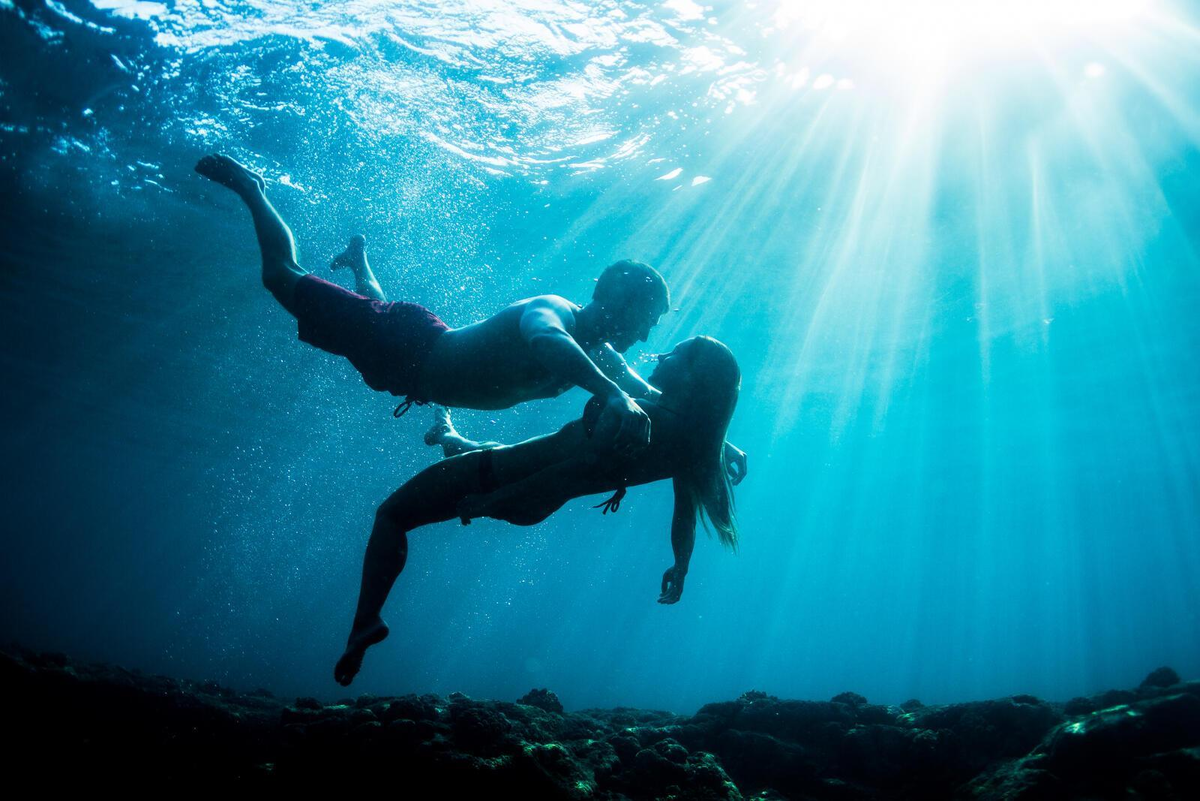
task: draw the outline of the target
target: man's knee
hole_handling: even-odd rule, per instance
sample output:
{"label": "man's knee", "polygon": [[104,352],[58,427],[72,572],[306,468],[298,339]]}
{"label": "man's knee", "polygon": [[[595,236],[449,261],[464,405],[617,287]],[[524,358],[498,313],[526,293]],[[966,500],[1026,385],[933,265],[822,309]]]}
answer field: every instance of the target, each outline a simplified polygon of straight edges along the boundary
{"label": "man's knee", "polygon": [[307,275],[307,271],[290,259],[270,258],[264,258],[262,273],[263,284],[273,291],[272,287],[289,287],[301,278]]}
{"label": "man's knee", "polygon": [[263,285],[277,300],[286,309],[291,310],[293,297],[297,283],[304,274],[292,272],[291,270],[275,268],[269,269],[264,267],[262,278]]}

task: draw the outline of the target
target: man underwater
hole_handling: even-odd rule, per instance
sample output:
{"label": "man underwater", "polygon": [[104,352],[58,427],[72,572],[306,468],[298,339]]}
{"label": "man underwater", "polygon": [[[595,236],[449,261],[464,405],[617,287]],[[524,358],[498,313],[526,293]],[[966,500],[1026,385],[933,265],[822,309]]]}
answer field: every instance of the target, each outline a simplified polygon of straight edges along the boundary
{"label": "man underwater", "polygon": [[487,410],[504,409],[529,400],[554,397],[574,386],[581,387],[604,403],[602,414],[618,430],[614,446],[631,454],[643,449],[650,439],[650,420],[631,395],[603,372],[587,353],[592,351],[635,390],[644,385],[618,355],[646,337],[669,307],[669,289],[655,269],[636,261],[622,261],[607,267],[598,280],[592,302],[582,307],[554,294],[520,300],[487,319],[459,328],[450,328],[428,309],[408,301],[388,303],[366,260],[362,237],[354,237],[347,251],[334,260],[334,268],[349,267],[356,276],[357,295],[312,275],[298,265],[292,233],[267,199],[265,179],[230,157],[210,154],[196,163],[195,172],[234,191],[250,210],[262,254],[262,283],[297,321],[300,339],[328,352],[347,357],[371,388],[409,398],[405,404],[433,402],[447,406]]}

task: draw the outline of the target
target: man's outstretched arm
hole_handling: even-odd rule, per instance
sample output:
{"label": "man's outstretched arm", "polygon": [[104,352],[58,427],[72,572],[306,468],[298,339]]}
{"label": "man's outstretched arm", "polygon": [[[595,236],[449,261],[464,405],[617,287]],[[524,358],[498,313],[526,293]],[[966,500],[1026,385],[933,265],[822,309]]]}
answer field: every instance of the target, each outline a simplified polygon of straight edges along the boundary
{"label": "man's outstretched arm", "polygon": [[625,391],[601,371],[578,344],[566,327],[567,320],[573,325],[573,312],[566,302],[549,298],[539,298],[530,301],[520,320],[520,332],[536,358],[554,375],[563,381],[579,386],[605,402],[603,416],[616,415],[620,423],[614,444],[620,449],[639,450],[649,443],[650,421],[647,415]]}
{"label": "man's outstretched arm", "polygon": [[[651,385],[627,364],[623,356],[614,349],[607,342],[593,350],[593,361],[603,372],[623,390],[633,397],[652,400],[662,393]],[[724,447],[724,454],[726,469],[732,484],[736,486],[745,478],[747,471],[747,454],[726,440]]]}
{"label": "man's outstretched arm", "polygon": [[662,393],[651,385],[627,364],[623,356],[608,343],[603,343],[591,351],[592,360],[601,371],[624,391],[634,398],[653,399]]}

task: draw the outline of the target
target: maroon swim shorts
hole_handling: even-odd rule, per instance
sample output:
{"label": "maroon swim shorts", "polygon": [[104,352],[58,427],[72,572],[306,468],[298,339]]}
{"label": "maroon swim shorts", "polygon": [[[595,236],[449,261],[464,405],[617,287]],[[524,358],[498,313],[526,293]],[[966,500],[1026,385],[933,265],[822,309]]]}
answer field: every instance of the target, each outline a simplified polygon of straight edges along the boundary
{"label": "maroon swim shorts", "polygon": [[328,352],[346,357],[372,389],[402,396],[414,394],[421,370],[436,340],[449,326],[422,305],[406,302],[385,302],[369,299],[310,274],[296,282],[289,310],[297,318],[299,339]]}

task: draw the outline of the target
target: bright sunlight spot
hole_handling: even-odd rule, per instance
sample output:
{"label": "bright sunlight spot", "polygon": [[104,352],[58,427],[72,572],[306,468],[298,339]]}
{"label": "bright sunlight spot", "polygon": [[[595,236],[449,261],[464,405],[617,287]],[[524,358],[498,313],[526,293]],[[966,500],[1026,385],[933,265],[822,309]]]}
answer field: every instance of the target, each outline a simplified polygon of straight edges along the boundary
{"label": "bright sunlight spot", "polygon": [[782,0],[772,17],[772,33],[796,37],[809,61],[826,62],[836,59],[849,69],[897,79],[915,90],[940,81],[949,72],[976,61],[1046,51],[1119,35],[1134,22],[1151,13],[1152,0],[913,0],[901,3],[885,0]]}

